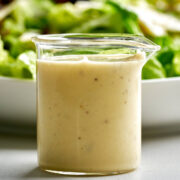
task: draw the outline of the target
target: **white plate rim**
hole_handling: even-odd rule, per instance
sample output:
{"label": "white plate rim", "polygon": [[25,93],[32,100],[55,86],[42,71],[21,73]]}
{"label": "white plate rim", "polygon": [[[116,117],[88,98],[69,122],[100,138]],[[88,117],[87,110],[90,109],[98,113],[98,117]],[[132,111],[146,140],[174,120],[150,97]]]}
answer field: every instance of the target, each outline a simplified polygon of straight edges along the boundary
{"label": "white plate rim", "polygon": [[[166,78],[152,79],[142,80],[143,85],[144,84],[151,83],[158,83],[169,82],[176,81],[180,81],[180,76],[176,76],[178,77],[170,77]],[[19,82],[32,83],[36,83],[36,80],[28,79],[15,78],[7,77],[0,76],[0,80],[5,81],[11,81],[15,82],[13,81]]]}

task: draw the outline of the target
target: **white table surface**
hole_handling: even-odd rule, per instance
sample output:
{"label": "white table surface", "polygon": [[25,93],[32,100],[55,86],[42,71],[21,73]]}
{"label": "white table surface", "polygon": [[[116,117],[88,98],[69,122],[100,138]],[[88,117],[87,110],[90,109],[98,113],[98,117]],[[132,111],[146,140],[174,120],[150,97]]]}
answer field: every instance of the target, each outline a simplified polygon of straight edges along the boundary
{"label": "white table surface", "polygon": [[180,180],[180,131],[176,131],[172,132],[157,134],[151,134],[143,136],[142,149],[142,160],[141,167],[137,170],[133,172],[125,174],[120,175],[97,177],[72,177],[55,175],[44,172],[40,170],[37,166],[37,162],[36,141],[35,137],[17,135],[13,135],[1,134],[0,137],[0,180],[9,179],[44,179],[48,180],[51,179],[80,180],[88,179],[97,180],[154,180]]}

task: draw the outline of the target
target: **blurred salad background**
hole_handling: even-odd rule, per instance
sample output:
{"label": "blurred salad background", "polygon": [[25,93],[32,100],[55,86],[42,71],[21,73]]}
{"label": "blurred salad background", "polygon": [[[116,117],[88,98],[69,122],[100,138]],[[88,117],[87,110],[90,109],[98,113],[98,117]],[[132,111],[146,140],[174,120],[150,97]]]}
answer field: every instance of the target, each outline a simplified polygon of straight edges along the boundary
{"label": "blurred salad background", "polygon": [[0,1],[0,76],[17,78],[36,79],[36,70],[35,63],[36,57],[34,44],[31,41],[31,37],[38,34],[61,33],[126,33],[143,35],[150,39],[161,46],[161,50],[147,62],[143,69],[142,76],[143,79],[147,79],[162,78],[180,76],[180,0],[99,0],[87,2],[80,1],[76,2],[75,1],[67,2],[67,0],[15,0],[13,1],[9,0],[3,1]]}

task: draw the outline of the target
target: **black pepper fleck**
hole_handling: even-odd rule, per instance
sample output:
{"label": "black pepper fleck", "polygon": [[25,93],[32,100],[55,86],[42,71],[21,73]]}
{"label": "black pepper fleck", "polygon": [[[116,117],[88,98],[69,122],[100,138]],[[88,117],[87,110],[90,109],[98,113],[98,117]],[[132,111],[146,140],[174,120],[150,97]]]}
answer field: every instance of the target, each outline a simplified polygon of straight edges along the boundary
{"label": "black pepper fleck", "polygon": [[81,70],[79,73],[82,77],[84,75],[84,71]]}
{"label": "black pepper fleck", "polygon": [[81,140],[81,137],[79,135],[78,140]]}
{"label": "black pepper fleck", "polygon": [[58,106],[57,102],[56,104],[55,102],[54,107]]}
{"label": "black pepper fleck", "polygon": [[128,90],[126,89],[122,92],[123,96],[124,94],[128,94]]}
{"label": "black pepper fleck", "polygon": [[98,81],[98,78],[94,78],[94,81]]}
{"label": "black pepper fleck", "polygon": [[104,123],[107,124],[110,122],[106,119],[105,121],[104,119]]}

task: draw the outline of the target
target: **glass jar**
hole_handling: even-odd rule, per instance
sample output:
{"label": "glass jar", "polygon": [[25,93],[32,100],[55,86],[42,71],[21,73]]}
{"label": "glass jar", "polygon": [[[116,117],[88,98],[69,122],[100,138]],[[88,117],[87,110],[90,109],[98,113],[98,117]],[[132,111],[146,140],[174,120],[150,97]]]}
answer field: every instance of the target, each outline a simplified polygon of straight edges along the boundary
{"label": "glass jar", "polygon": [[140,36],[121,34],[62,34],[58,35],[40,35],[33,38],[37,48],[38,57],[37,64],[37,121],[38,153],[39,165],[41,169],[50,172],[69,175],[108,175],[128,172],[137,168],[140,164],[141,152],[141,71],[143,66],[147,60],[159,47],[144,37]]}

